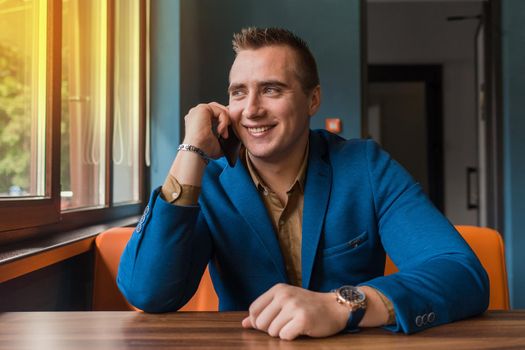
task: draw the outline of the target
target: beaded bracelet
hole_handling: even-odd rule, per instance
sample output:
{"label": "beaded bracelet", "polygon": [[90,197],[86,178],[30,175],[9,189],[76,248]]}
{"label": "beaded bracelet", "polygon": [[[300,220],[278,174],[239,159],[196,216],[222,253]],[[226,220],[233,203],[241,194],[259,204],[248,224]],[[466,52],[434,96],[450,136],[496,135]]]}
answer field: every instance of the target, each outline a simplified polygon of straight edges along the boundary
{"label": "beaded bracelet", "polygon": [[178,151],[188,151],[193,152],[199,155],[203,161],[207,164],[208,164],[211,159],[204,151],[197,147],[189,144],[180,144],[178,148]]}

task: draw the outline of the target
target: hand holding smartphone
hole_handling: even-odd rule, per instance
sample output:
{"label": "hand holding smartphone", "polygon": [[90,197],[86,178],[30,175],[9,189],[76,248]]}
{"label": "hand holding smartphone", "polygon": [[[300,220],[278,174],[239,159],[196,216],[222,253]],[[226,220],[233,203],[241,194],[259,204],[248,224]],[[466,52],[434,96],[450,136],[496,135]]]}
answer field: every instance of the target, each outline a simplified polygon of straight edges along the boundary
{"label": "hand holding smartphone", "polygon": [[231,125],[228,126],[228,138],[226,139],[216,132],[216,125],[213,125],[214,129],[214,134],[217,136],[220,147],[224,155],[227,160],[230,167],[234,167],[237,160],[239,156],[241,146],[241,142],[235,133]]}

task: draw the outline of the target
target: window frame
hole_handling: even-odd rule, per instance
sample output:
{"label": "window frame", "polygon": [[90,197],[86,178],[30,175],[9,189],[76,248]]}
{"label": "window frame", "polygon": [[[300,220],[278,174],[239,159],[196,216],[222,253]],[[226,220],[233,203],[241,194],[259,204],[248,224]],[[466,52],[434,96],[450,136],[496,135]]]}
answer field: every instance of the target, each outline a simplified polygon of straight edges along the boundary
{"label": "window frame", "polygon": [[60,177],[60,153],[61,135],[60,131],[61,107],[62,30],[62,0],[47,0],[47,46],[46,61],[47,74],[46,78],[45,167],[45,198],[0,198],[0,244],[60,231],[76,229],[83,226],[101,223],[140,214],[146,200],[146,183],[148,178],[145,155],[146,137],[146,105],[149,82],[147,75],[147,13],[148,7],[147,0],[139,0],[139,126],[139,175],[139,202],[113,205],[113,167],[112,160],[113,144],[114,108],[115,26],[115,0],[106,0],[107,14],[107,77],[105,155],[106,170],[104,178],[105,182],[105,198],[103,207],[61,210]]}

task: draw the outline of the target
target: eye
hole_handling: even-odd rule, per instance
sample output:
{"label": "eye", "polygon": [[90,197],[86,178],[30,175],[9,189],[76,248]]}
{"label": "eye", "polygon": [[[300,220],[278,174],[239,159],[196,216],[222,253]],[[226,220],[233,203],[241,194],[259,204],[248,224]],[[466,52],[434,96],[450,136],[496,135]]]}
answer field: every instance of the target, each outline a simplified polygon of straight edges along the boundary
{"label": "eye", "polygon": [[263,91],[265,95],[276,95],[280,93],[280,89],[276,87],[274,87],[268,86],[270,87],[265,87]]}
{"label": "eye", "polygon": [[230,93],[230,97],[234,98],[238,98],[243,96],[244,95],[244,91],[242,90],[232,90]]}

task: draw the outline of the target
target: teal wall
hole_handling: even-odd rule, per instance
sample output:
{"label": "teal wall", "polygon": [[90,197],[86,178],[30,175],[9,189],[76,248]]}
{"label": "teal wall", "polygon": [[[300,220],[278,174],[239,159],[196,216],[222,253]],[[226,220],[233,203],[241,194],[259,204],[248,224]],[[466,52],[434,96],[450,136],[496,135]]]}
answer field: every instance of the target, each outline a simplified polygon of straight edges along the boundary
{"label": "teal wall", "polygon": [[180,128],[179,124],[180,112],[180,0],[156,0],[151,2],[150,27],[151,33],[150,96],[151,132],[150,136],[151,140],[151,175],[151,188],[161,186],[168,172],[179,143]]}
{"label": "teal wall", "polygon": [[504,192],[505,230],[504,234],[506,247],[506,253],[512,308],[525,308],[525,188],[525,109],[523,103],[525,95],[525,1],[502,0],[502,54],[504,130],[503,142],[504,146]]}
{"label": "teal wall", "polygon": [[325,117],[339,117],[343,119],[343,136],[349,138],[360,137],[361,94],[360,59],[360,0],[343,1],[333,0],[262,0],[174,0],[151,1],[152,47],[151,77],[152,149],[151,185],[153,189],[162,184],[175,153],[174,149],[180,141],[183,117],[192,106],[202,102],[216,101],[226,103],[229,69],[234,57],[231,47],[232,34],[247,26],[281,26],[292,30],[308,42],[318,62],[322,88],[322,104],[319,112],[312,120],[312,128],[323,128]]}

